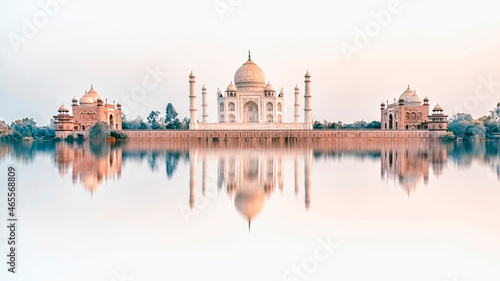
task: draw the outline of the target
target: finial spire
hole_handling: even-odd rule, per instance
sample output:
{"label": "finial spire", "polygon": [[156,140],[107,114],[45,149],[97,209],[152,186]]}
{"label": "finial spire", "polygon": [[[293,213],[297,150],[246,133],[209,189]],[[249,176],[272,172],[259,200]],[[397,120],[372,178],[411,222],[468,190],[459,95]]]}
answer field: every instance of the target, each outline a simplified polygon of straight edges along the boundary
{"label": "finial spire", "polygon": [[408,84],[408,89],[410,89],[410,84]]}
{"label": "finial spire", "polygon": [[93,89],[93,85],[91,83],[91,89]]}
{"label": "finial spire", "polygon": [[251,59],[251,52],[249,49],[248,53],[248,57],[250,61]]}

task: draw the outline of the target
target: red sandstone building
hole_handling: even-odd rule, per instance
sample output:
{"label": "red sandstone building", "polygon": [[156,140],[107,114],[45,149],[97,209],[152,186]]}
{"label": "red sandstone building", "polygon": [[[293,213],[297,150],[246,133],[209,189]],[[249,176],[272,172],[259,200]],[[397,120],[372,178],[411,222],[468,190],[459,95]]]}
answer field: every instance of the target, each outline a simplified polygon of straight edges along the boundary
{"label": "red sandstone building", "polygon": [[96,91],[91,87],[79,101],[74,97],[72,101],[72,111],[73,115],[70,115],[67,107],[62,104],[58,111],[58,115],[54,116],[55,129],[57,137],[65,138],[69,135],[74,135],[77,133],[84,133],[89,130],[95,123],[103,121],[109,124],[110,128],[113,130],[122,130],[121,108],[121,104],[108,104],[107,99],[104,101]]}

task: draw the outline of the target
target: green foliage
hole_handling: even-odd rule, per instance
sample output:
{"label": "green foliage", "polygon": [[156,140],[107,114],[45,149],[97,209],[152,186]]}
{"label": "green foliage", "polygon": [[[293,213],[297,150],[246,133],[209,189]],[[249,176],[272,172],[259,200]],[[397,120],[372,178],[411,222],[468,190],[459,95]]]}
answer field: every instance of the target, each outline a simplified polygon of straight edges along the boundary
{"label": "green foliage", "polygon": [[[183,125],[177,117],[179,115],[171,103],[168,103],[166,110],[165,121],[165,128],[168,129],[174,129],[189,128],[189,122],[183,122],[184,123]],[[184,118],[184,121],[186,121],[187,118]]]}
{"label": "green foliage", "polygon": [[136,119],[132,120],[125,120],[125,123],[122,119],[122,129],[125,130],[132,130],[145,129],[149,129],[149,127],[147,123],[143,121],[142,117],[138,116]]}
{"label": "green foliage", "polygon": [[160,112],[158,111],[151,111],[151,112],[147,118],[147,120],[149,124],[152,129],[159,129],[161,128],[159,120]]}
{"label": "green foliage", "polygon": [[128,137],[125,133],[113,131],[111,131],[110,134],[110,136],[115,138],[116,139],[126,139]]}
{"label": "green foliage", "polygon": [[66,140],[66,141],[70,142],[74,141],[75,137],[71,134],[69,135],[65,138]]}
{"label": "green foliage", "polygon": [[78,132],[76,140],[79,141],[83,141],[85,138],[83,134],[79,133]]}
{"label": "green foliage", "polygon": [[447,132],[440,137],[443,141],[452,141],[456,139],[455,135],[451,132]]}
{"label": "green foliage", "polygon": [[464,113],[457,113],[451,117],[448,126],[448,130],[453,133],[455,137],[462,138],[476,138],[481,139],[486,137],[486,132],[487,130],[485,126],[483,121],[479,120],[475,120],[470,114]]}
{"label": "green foliage", "polygon": [[59,137],[55,137],[51,140],[58,142],[56,141],[60,141],[63,139]]}
{"label": "green foliage", "polygon": [[349,124],[344,124],[340,121],[331,123],[326,120],[322,121],[324,122],[315,121],[313,124],[313,129],[349,129],[354,130],[375,129],[380,129],[382,124],[378,121],[373,121],[369,123],[363,120],[354,122],[355,123]]}
{"label": "green foliage", "polygon": [[107,138],[109,134],[108,135],[109,125],[106,123],[108,122],[100,121],[102,122],[98,122],[92,126],[92,127],[89,131],[89,138],[92,139],[102,139]]}

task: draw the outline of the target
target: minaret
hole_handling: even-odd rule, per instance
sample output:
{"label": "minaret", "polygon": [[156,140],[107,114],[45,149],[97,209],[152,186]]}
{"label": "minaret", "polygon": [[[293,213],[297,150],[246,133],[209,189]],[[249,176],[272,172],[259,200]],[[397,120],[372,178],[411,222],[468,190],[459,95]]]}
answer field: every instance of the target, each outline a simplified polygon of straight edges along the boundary
{"label": "minaret", "polygon": [[196,130],[197,128],[197,114],[196,103],[195,82],[195,77],[192,71],[189,77],[191,79],[189,80],[190,86],[190,97],[189,95],[190,101],[190,122],[189,129],[192,130]]}
{"label": "minaret", "polygon": [[311,99],[311,95],[310,82],[311,84],[310,75],[308,71],[305,75],[305,93],[304,97],[305,99],[304,112],[305,116],[304,117],[305,129],[312,129],[312,118]]}
{"label": "minaret", "polygon": [[304,169],[305,175],[305,203],[306,209],[309,209],[310,203],[310,196],[311,180],[312,160],[313,155],[312,154],[312,149],[310,149],[306,152],[305,161],[305,165]]}
{"label": "minaret", "polygon": [[206,98],[207,94],[205,85],[203,85],[202,92],[202,121],[203,123],[207,123],[208,114],[207,107],[208,106]]}
{"label": "minaret", "polygon": [[300,104],[299,103],[299,94],[300,94],[298,86],[296,84],[294,95],[295,95],[294,112],[294,123],[298,123],[300,122],[299,119],[300,118],[299,109]]}
{"label": "minaret", "polygon": [[194,208],[195,200],[196,179],[197,171],[197,151],[193,150],[192,149],[189,153],[190,161],[190,198],[189,202],[191,208]]}

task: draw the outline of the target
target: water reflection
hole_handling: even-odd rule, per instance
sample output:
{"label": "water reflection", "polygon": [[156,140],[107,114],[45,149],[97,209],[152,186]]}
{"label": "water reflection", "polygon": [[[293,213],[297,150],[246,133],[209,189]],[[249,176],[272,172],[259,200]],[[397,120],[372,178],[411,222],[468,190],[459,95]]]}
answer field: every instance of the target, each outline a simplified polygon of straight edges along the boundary
{"label": "water reflection", "polygon": [[[346,140],[342,141],[313,143],[273,143],[259,144],[223,143],[201,144],[185,142],[128,142],[112,144],[101,142],[76,142],[72,143],[60,142],[0,144],[0,160],[9,157],[16,161],[30,164],[37,155],[44,154],[53,156],[53,162],[62,176],[70,174],[75,185],[80,184],[92,195],[108,180],[120,180],[123,165],[128,161],[135,162],[145,161],[152,172],[158,173],[163,161],[165,166],[166,181],[173,178],[180,164],[189,165],[189,184],[186,178],[186,185],[190,190],[188,204],[192,209],[196,203],[196,187],[201,186],[202,195],[206,195],[208,175],[215,175],[218,188],[225,191],[234,202],[235,207],[249,222],[257,216],[264,207],[265,201],[278,189],[283,192],[285,175],[292,175],[285,170],[286,163],[293,164],[293,177],[289,177],[296,196],[303,188],[304,196],[304,208],[309,208],[311,204],[311,173],[314,162],[340,160],[347,157],[362,161],[366,159],[379,159],[381,180],[398,183],[409,197],[419,186],[427,184],[431,172],[436,178],[441,175],[449,162],[464,168],[469,168],[476,162],[490,168],[500,181],[500,151],[498,142],[478,143],[457,143],[445,144],[436,141]],[[196,178],[201,167],[201,179]]]}

